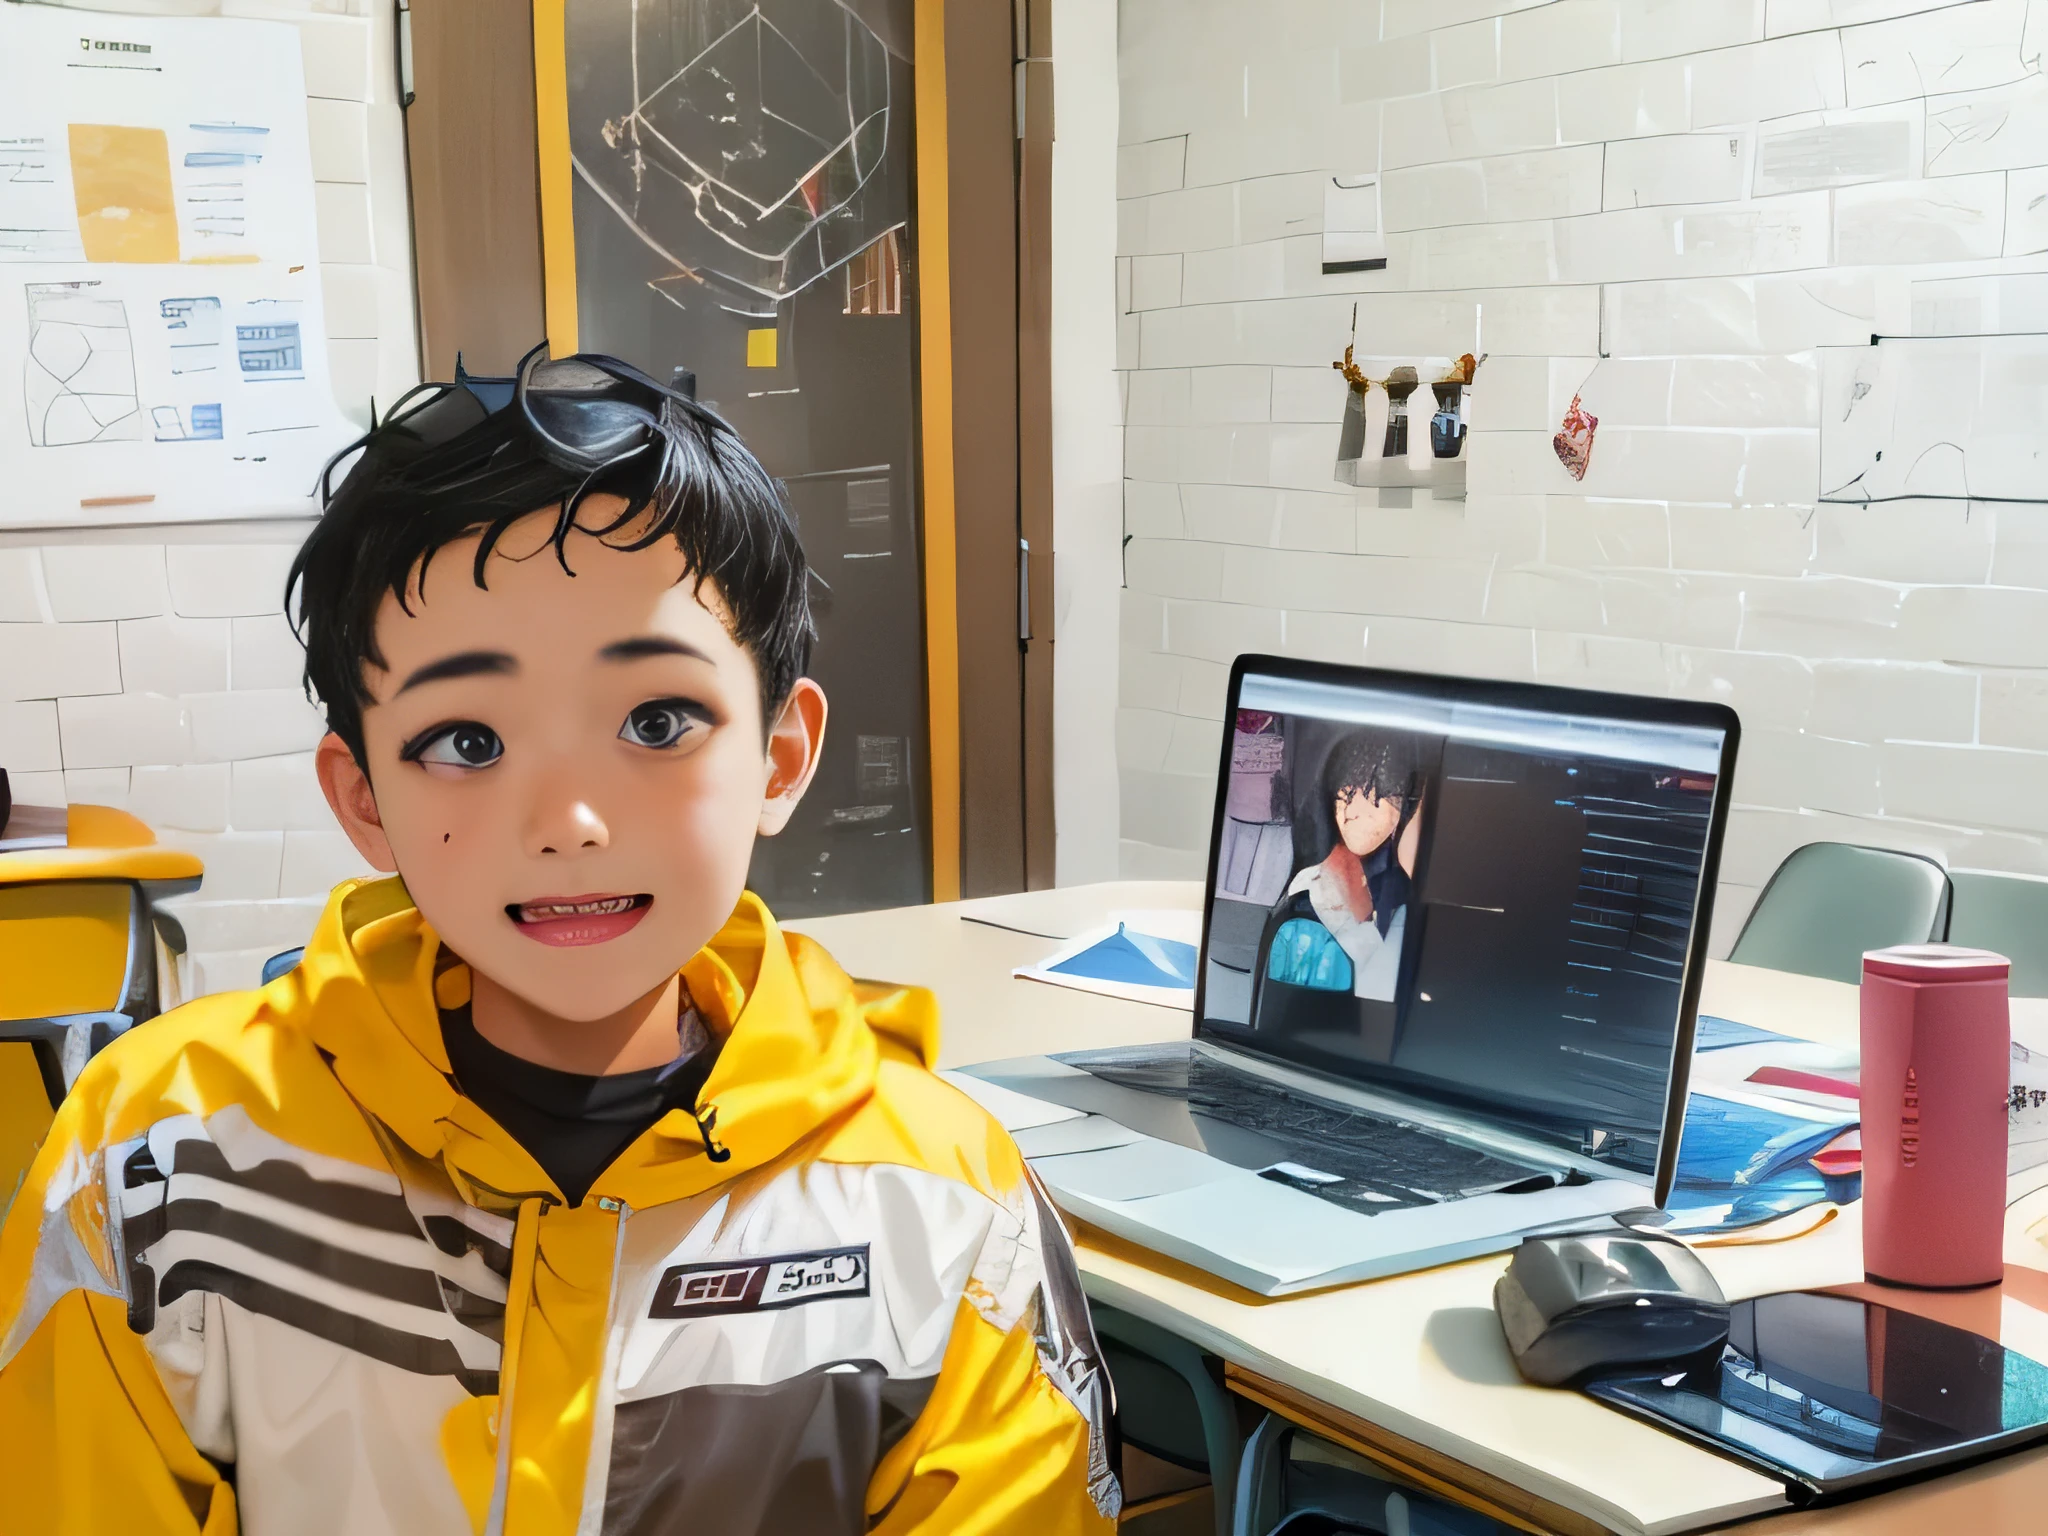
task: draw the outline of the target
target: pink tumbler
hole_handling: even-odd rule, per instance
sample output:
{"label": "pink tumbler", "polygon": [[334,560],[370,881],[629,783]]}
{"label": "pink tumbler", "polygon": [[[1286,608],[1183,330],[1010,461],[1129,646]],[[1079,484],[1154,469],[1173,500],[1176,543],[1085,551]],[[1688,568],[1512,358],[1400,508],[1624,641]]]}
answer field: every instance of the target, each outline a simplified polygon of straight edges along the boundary
{"label": "pink tumbler", "polygon": [[1860,998],[1864,1256],[1868,1279],[1927,1289],[1962,1289],[2001,1282],[2007,1157],[2007,1097],[2010,1081],[2009,960],[1989,952],[1929,943],[1865,953]]}

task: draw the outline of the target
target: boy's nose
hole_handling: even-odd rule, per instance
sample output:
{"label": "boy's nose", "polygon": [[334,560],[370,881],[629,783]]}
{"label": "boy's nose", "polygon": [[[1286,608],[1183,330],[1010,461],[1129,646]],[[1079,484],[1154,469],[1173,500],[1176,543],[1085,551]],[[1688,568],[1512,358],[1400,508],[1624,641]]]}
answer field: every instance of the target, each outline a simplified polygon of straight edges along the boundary
{"label": "boy's nose", "polygon": [[584,800],[571,797],[540,808],[529,827],[526,840],[528,854],[549,854],[609,847],[609,830],[598,812]]}

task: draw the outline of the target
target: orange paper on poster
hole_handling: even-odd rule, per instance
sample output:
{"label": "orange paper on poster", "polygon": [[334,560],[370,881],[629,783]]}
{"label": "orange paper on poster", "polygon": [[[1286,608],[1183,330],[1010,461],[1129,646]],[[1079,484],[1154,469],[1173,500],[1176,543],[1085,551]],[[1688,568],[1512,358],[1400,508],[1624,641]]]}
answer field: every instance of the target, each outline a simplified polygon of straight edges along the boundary
{"label": "orange paper on poster", "polygon": [[69,125],[69,152],[79,228],[87,262],[100,263],[176,263],[179,259],[179,241],[167,135],[162,129],[93,124]]}

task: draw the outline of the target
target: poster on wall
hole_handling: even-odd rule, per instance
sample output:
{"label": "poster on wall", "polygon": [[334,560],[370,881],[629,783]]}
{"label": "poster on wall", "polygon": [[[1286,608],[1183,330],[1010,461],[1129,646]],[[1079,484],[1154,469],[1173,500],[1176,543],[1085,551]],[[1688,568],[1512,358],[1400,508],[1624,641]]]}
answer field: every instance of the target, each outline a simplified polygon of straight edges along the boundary
{"label": "poster on wall", "polygon": [[2041,425],[2048,410],[2048,334],[1875,338],[1869,346],[1821,347],[1820,501],[1862,505],[1922,499],[2048,502],[2048,465],[2041,452]]}
{"label": "poster on wall", "polygon": [[333,401],[329,378],[299,35],[289,24],[214,18],[156,19],[0,4],[0,460],[8,468],[0,528],[306,515],[322,465],[358,434]]}

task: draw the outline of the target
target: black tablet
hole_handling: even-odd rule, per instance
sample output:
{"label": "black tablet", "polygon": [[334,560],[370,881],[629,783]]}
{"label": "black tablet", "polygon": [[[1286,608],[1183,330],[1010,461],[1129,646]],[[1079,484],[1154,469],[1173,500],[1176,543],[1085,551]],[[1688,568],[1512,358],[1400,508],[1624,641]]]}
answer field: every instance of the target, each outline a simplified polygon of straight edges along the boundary
{"label": "black tablet", "polygon": [[1796,1502],[1862,1492],[2048,1439],[2048,1367],[1985,1337],[1886,1305],[1825,1293],[1796,1291],[1734,1303],[1729,1340],[1718,1359],[1688,1371],[1607,1379],[1586,1386],[1589,1395],[1785,1481]]}

